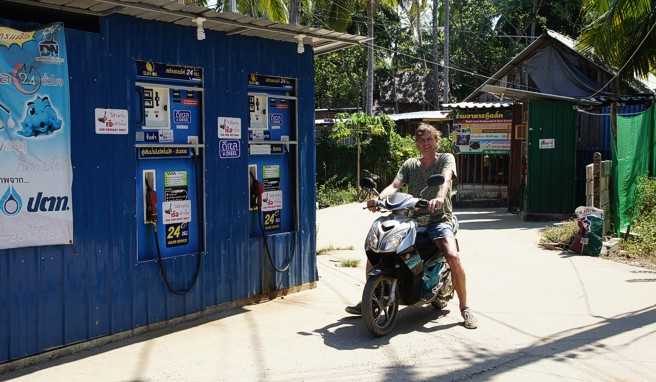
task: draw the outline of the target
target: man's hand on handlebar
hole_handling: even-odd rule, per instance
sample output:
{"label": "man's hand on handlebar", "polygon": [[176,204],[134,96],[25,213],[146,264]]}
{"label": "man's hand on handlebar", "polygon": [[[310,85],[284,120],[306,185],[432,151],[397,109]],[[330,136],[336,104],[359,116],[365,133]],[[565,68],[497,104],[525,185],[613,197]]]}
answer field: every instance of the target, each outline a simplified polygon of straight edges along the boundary
{"label": "man's hand on handlebar", "polygon": [[375,212],[379,210],[378,204],[378,200],[376,199],[372,199],[367,201],[367,207],[371,212]]}
{"label": "man's hand on handlebar", "polygon": [[444,198],[435,198],[430,200],[428,205],[428,209],[431,214],[433,214],[441,210],[444,204]]}

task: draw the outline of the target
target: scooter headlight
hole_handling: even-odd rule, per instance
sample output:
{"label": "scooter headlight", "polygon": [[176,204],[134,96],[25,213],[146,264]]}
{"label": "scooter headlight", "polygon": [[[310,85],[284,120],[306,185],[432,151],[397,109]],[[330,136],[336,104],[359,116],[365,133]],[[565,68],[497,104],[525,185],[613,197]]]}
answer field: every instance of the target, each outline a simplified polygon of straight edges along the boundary
{"label": "scooter headlight", "polygon": [[400,231],[394,232],[389,235],[385,237],[381,251],[384,252],[391,252],[396,251],[396,249],[399,245],[404,237],[406,232],[404,229]]}
{"label": "scooter headlight", "polygon": [[377,226],[375,223],[371,228],[367,236],[365,244],[366,249],[376,249],[378,245],[379,240],[377,232],[378,231]]}

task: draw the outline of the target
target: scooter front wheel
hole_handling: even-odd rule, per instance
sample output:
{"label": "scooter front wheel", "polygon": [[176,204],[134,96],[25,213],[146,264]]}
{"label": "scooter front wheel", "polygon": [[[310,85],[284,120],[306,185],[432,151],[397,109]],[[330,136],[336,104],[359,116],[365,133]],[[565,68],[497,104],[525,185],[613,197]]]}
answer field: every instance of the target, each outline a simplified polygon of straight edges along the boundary
{"label": "scooter front wheel", "polygon": [[379,275],[369,278],[366,283],[363,293],[362,302],[362,315],[370,332],[376,336],[384,336],[391,332],[395,325],[398,313],[399,303],[398,280],[392,277]]}

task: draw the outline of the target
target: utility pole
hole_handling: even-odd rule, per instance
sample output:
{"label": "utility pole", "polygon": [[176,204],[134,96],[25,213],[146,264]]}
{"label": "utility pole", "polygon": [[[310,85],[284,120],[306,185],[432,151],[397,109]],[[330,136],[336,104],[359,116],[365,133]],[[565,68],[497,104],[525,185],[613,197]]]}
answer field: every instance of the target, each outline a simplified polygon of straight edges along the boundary
{"label": "utility pole", "polygon": [[237,6],[236,0],[230,0],[230,7],[229,11],[233,13],[238,13]]}
{"label": "utility pole", "polygon": [[439,35],[439,0],[433,0],[432,13],[432,21],[433,23],[432,28],[433,42],[432,46],[433,62],[433,70],[435,91],[434,98],[435,108],[440,109],[439,79],[439,70],[438,59],[439,51],[438,47]]}
{"label": "utility pole", "polygon": [[369,7],[368,34],[369,40],[368,45],[367,75],[366,98],[365,112],[369,115],[373,115],[373,98],[374,76],[374,27],[375,5],[375,0],[369,0]]}
{"label": "utility pole", "polygon": [[450,19],[449,0],[444,0],[445,23],[444,30],[445,34],[444,49],[444,80],[443,78],[444,86],[444,94],[443,103],[449,103],[449,74],[450,58],[449,51]]}

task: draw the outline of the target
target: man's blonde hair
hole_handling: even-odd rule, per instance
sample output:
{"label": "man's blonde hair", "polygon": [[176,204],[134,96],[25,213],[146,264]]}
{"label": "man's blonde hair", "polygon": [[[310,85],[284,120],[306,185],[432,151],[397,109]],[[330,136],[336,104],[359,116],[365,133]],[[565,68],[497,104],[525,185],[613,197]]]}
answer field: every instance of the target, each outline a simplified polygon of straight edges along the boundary
{"label": "man's blonde hair", "polygon": [[438,141],[441,136],[441,132],[439,131],[433,126],[427,123],[426,123],[421,122],[415,131],[415,140],[419,138],[424,136],[426,134],[431,134],[435,140],[436,141]]}

